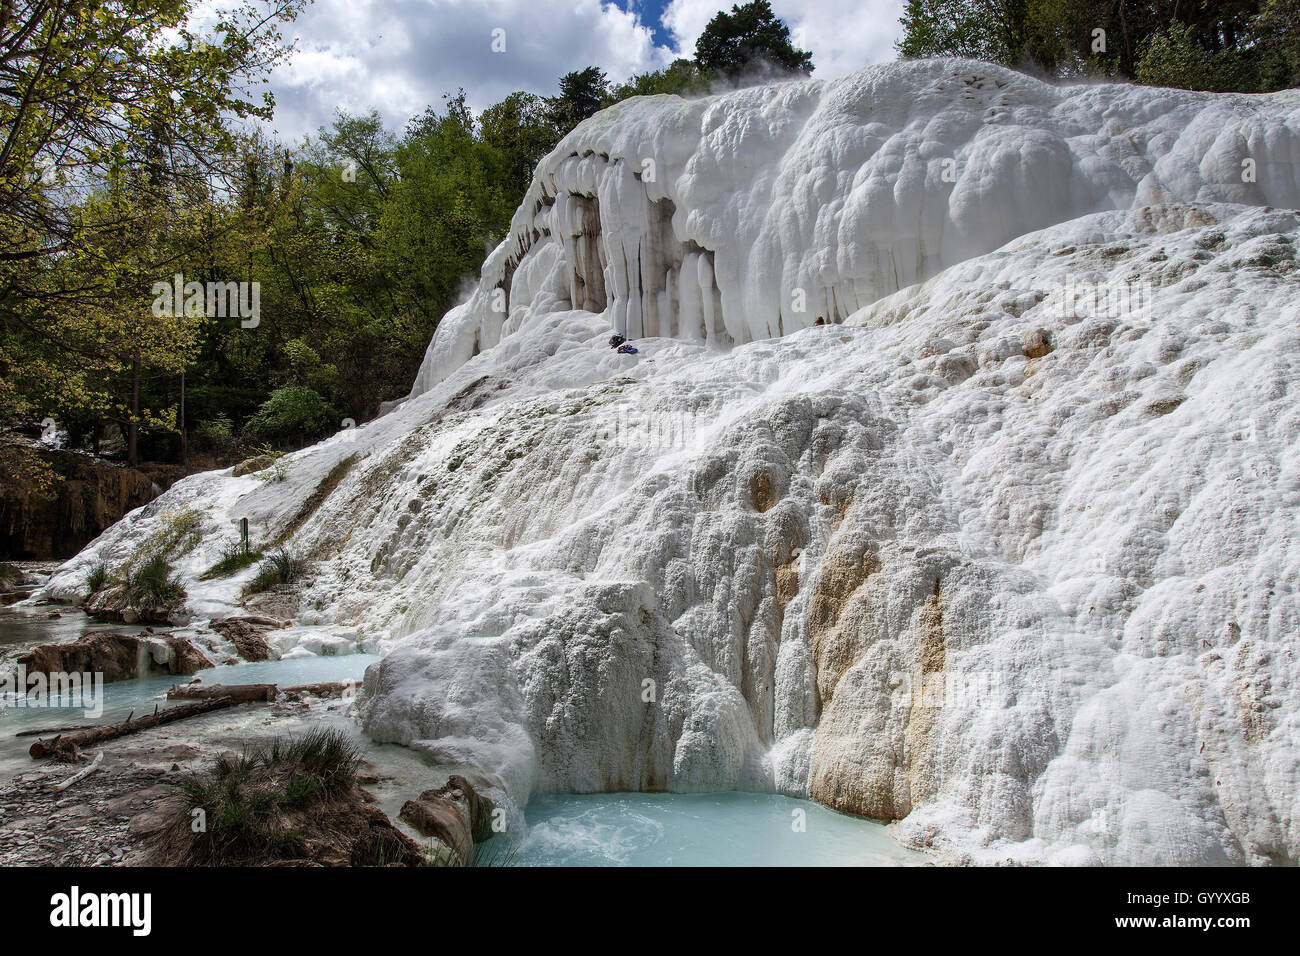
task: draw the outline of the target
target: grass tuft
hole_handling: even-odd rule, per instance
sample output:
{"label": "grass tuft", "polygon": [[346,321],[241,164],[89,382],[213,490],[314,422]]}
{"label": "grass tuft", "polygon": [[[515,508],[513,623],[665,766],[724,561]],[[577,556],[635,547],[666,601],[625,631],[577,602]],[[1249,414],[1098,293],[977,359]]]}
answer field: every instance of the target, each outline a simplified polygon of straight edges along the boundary
{"label": "grass tuft", "polygon": [[87,580],[88,586],[92,594],[100,591],[114,580],[109,565],[101,560],[91,567]]}
{"label": "grass tuft", "polygon": [[209,580],[228,577],[240,570],[262,560],[264,556],[262,551],[251,548],[245,551],[241,542],[232,542],[223,546],[221,550],[221,557],[216,564],[200,575],[200,580]]}
{"label": "grass tuft", "polygon": [[242,755],[219,758],[210,772],[187,778],[182,787],[187,812],[180,824],[190,821],[200,809],[205,820],[205,832],[189,833],[189,826],[175,826],[172,841],[180,840],[186,863],[193,865],[226,865],[296,857],[304,852],[304,813],[350,794],[355,786],[360,757],[354,745],[338,730],[318,729],[294,739],[275,738],[267,743],[251,746]]}
{"label": "grass tuft", "polygon": [[469,865],[473,867],[509,867],[516,866],[520,847],[518,842],[493,841],[485,843],[475,843]]}
{"label": "grass tuft", "polygon": [[268,552],[262,559],[262,563],[258,573],[246,589],[246,593],[256,593],[269,590],[282,585],[291,585],[305,574],[309,564],[295,553],[284,547],[280,547]]}
{"label": "grass tuft", "polygon": [[134,603],[149,601],[168,606],[185,599],[186,592],[166,558],[161,555],[154,555],[139,565],[127,571],[123,581],[128,599]]}

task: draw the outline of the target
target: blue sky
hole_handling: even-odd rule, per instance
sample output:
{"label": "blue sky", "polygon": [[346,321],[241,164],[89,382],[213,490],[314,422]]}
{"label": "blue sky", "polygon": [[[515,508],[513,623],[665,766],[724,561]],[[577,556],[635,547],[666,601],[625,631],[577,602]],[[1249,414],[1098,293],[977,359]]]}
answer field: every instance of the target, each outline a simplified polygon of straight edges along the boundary
{"label": "blue sky", "polygon": [[[377,108],[395,131],[430,104],[441,105],[443,94],[464,87],[472,107],[478,111],[517,89],[553,94],[561,74],[596,63],[614,80],[665,65],[680,54],[691,55],[700,31],[719,9],[729,9],[734,0],[447,0],[315,0],[284,33],[296,40],[296,53],[271,76],[278,107],[273,129],[291,142],[328,124],[337,109],[355,112]],[[788,23],[797,44],[813,52],[816,78],[832,78],[868,65],[893,59],[903,0],[771,0],[774,11]],[[503,36],[505,50],[493,49],[493,38]]]}
{"label": "blue sky", "polygon": [[[665,46],[673,46],[674,39],[670,30],[663,25],[662,16],[668,4],[667,0],[643,0],[639,3],[634,0],[622,0],[615,5],[624,10],[639,13],[643,23],[651,29],[653,38],[656,45]],[[722,0],[719,0],[719,9],[723,9]]]}

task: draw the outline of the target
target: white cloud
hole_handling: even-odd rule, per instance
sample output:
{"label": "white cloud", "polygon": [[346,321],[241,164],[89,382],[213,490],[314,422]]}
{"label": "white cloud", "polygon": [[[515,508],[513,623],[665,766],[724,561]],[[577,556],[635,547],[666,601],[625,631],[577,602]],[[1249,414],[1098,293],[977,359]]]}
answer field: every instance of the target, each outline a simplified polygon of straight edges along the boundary
{"label": "white cloud", "polygon": [[719,9],[719,0],[671,0],[660,19],[662,23],[673,35],[677,42],[679,54],[688,57],[693,55],[696,42],[706,26]]}
{"label": "white cloud", "polygon": [[[636,15],[593,0],[316,0],[284,33],[297,39],[297,52],[271,76],[278,106],[272,128],[291,141],[329,123],[336,109],[355,111],[377,108],[395,130],[430,104],[441,108],[443,94],[464,87],[472,107],[478,111],[519,88],[552,94],[560,74],[595,63],[616,80],[667,63],[667,51],[654,46],[650,30]],[[505,52],[492,51],[493,29],[505,30]]]}
{"label": "white cloud", "polygon": [[[599,0],[316,0],[282,31],[297,42],[297,52],[271,76],[278,106],[272,128],[291,142],[330,123],[337,108],[356,112],[377,108],[395,131],[430,104],[441,109],[443,94],[465,88],[471,106],[478,111],[517,89],[553,94],[560,74],[595,63],[615,80],[669,63],[677,52],[654,45],[650,28],[641,22],[640,15]],[[813,51],[817,78],[831,78],[892,57],[903,0],[864,0],[849,6],[841,0],[773,0],[773,10],[789,24],[797,44]],[[730,8],[732,0],[672,0],[663,13],[663,26],[674,35],[680,53],[691,56],[699,33],[721,7]],[[505,29],[505,53],[492,52],[493,29]]]}

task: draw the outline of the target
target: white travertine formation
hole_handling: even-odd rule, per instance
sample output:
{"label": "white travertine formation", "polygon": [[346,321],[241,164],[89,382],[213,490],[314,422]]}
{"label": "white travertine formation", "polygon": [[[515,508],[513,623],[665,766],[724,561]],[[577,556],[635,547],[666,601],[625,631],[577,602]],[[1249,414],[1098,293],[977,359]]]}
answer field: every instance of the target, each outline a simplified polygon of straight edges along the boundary
{"label": "white travertine formation", "polygon": [[[388,415],[289,457],[285,481],[196,474],[115,526],[52,577],[50,594],[76,595],[96,561],[121,562],[176,509],[198,509],[209,534],[180,564],[195,614],[218,613],[253,570],[228,582],[197,581],[244,515],[265,541],[292,525],[291,545],[314,561],[303,620],[356,624],[387,657],[368,671],[361,716],[370,735],[496,775],[516,805],[542,790],[759,788],[791,793],[898,823],[899,838],[962,862],[1252,863],[1300,860],[1300,547],[1300,299],[1295,294],[1300,233],[1300,102],[1295,95],[1217,96],[1122,86],[1051,87],[996,67],[947,60],[876,67],[832,83],[798,82],[690,102],[663,97],[628,102],[584,122],[544,163],[507,241],[488,258],[478,290],[439,327],[411,398]],[[635,357],[605,347],[611,324],[637,337]],[[794,289],[806,291],[808,311],[792,311]],[[314,492],[347,468],[323,502]],[[843,323],[810,327],[819,313]]]}

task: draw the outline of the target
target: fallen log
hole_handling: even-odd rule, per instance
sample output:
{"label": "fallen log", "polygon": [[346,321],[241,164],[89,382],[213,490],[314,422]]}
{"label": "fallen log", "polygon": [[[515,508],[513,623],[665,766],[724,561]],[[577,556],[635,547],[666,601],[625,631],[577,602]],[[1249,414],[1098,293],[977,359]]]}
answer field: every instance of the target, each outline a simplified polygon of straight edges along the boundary
{"label": "fallen log", "polygon": [[282,690],[287,694],[292,693],[309,694],[320,697],[341,697],[350,692],[355,693],[361,686],[359,681],[334,681],[332,682],[319,682],[288,687]]}
{"label": "fallen log", "polygon": [[93,729],[71,734],[57,736],[49,741],[38,740],[29,747],[29,755],[36,759],[57,755],[62,756],[71,755],[83,747],[114,739],[144,730],[229,707],[236,703],[230,696],[209,700],[203,700],[177,706],[136,720],[129,719],[119,723],[100,726]]}
{"label": "fallen log", "polygon": [[278,692],[276,684],[208,685],[189,684],[191,685],[175,685],[167,692],[167,700],[208,700],[228,696],[239,703],[248,702],[271,702],[276,699]]}
{"label": "fallen log", "polygon": [[100,725],[92,724],[81,724],[79,725],[74,725],[33,729],[16,732],[15,737],[43,736],[51,734],[56,734],[74,731],[80,731],[93,729]]}

